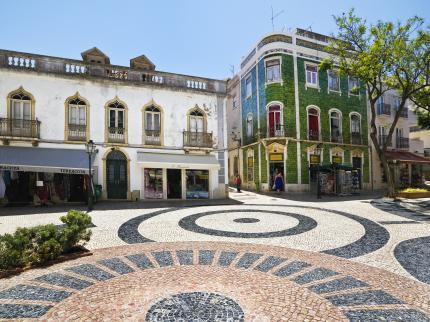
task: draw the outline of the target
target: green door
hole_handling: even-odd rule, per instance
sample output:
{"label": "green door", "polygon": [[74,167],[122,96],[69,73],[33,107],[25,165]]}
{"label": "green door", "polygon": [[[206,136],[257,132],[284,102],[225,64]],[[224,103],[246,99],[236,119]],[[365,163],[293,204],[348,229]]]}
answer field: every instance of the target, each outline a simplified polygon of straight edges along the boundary
{"label": "green door", "polygon": [[127,199],[127,160],[124,154],[119,151],[113,151],[108,155],[107,160],[106,166],[107,182],[107,189],[108,199]]}

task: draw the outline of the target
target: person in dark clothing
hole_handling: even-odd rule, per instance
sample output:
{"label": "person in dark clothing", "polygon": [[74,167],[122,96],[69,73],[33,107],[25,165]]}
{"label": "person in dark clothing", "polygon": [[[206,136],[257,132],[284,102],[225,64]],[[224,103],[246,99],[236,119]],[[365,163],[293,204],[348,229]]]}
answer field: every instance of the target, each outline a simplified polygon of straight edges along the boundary
{"label": "person in dark clothing", "polygon": [[283,188],[284,183],[282,175],[279,171],[277,175],[276,174],[274,185],[277,192],[280,193],[280,192]]}
{"label": "person in dark clothing", "polygon": [[241,192],[241,179],[239,174],[236,174],[235,179],[235,183],[238,194],[239,193]]}

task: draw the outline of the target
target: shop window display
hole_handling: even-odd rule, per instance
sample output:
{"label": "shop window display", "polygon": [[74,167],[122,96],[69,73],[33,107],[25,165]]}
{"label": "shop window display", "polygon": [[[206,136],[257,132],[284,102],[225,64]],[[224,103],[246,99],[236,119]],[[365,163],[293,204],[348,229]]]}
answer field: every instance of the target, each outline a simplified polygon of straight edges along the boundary
{"label": "shop window display", "polygon": [[145,190],[145,198],[152,199],[162,199],[163,197],[163,186],[162,169],[155,169],[149,168],[144,170]]}
{"label": "shop window display", "polygon": [[209,199],[209,170],[186,170],[186,199]]}

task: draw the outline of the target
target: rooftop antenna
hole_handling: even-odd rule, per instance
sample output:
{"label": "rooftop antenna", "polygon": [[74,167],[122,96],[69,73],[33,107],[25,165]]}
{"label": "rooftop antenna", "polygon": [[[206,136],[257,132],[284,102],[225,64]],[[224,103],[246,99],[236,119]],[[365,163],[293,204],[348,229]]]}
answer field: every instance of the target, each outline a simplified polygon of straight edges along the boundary
{"label": "rooftop antenna", "polygon": [[274,19],[275,19],[279,16],[285,11],[283,10],[279,11],[278,13],[274,14],[273,7],[272,5],[271,7],[271,16],[272,30],[274,33]]}
{"label": "rooftop antenna", "polygon": [[232,73],[232,77],[234,77],[235,73],[235,66],[230,64],[230,72]]}

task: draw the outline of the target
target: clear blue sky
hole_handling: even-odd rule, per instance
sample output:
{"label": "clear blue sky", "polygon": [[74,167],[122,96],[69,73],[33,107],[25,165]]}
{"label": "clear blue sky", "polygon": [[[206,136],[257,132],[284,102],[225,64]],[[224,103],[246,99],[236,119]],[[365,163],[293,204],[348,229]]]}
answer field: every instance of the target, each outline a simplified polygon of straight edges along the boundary
{"label": "clear blue sky", "polygon": [[284,11],[275,21],[275,30],[311,26],[314,32],[330,34],[336,31],[332,15],[338,15],[352,7],[356,9],[357,13],[370,21],[383,20],[403,20],[414,15],[422,16],[430,24],[430,0],[295,0],[272,0],[268,1],[244,0],[143,0],[139,1],[84,0],[76,1],[49,0],[17,1],[3,1],[0,11],[0,48],[35,53],[79,59],[82,51],[96,46],[109,56],[113,64],[129,66],[129,59],[144,53],[153,61],[159,70],[221,79],[230,76],[230,65],[234,64],[237,71],[240,60],[262,35],[273,30],[270,19],[272,5],[275,12]]}

